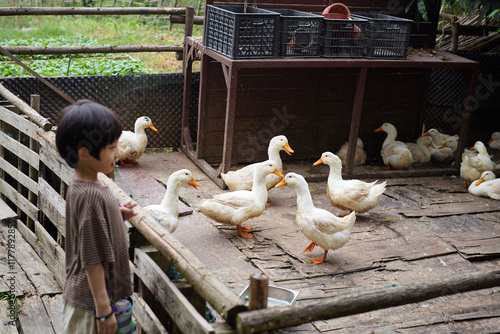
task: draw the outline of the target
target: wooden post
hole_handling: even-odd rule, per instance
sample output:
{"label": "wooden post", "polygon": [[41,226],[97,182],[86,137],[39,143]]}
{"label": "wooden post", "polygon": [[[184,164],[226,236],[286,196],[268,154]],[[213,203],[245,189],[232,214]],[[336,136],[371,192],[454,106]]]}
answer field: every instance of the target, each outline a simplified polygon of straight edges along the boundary
{"label": "wooden post", "polygon": [[[30,97],[30,105],[38,114],[40,111],[40,95],[32,94]],[[29,168],[29,177],[33,180],[38,183],[38,169],[30,165]],[[32,151],[39,152],[39,145],[37,141],[30,136],[29,147]],[[28,200],[32,203],[37,205],[37,196],[38,195],[29,190],[28,196]],[[32,230],[34,230],[34,222],[30,219],[28,219],[27,226]],[[58,237],[60,233],[58,230]]]}
{"label": "wooden post", "polygon": [[262,275],[253,275],[250,277],[249,296],[249,309],[252,310],[266,309],[268,300],[268,278]]}
{"label": "wooden post", "polygon": [[451,47],[451,51],[457,51],[458,49],[458,42],[460,31],[460,23],[456,22],[452,22],[452,27],[451,32],[452,30]]}
{"label": "wooden post", "polygon": [[8,100],[30,118],[33,122],[42,127],[45,131],[49,131],[52,129],[52,125],[47,119],[43,117],[37,112],[23,101],[17,97],[12,93],[8,90],[0,83],[0,94]]}

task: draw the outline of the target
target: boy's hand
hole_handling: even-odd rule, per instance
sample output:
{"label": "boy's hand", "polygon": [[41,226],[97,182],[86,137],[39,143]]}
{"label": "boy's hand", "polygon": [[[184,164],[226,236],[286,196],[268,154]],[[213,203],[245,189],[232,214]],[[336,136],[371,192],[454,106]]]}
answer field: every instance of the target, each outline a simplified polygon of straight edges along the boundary
{"label": "boy's hand", "polygon": [[123,219],[126,220],[130,219],[131,218],[136,215],[136,214],[133,209],[137,204],[136,202],[130,199],[129,199],[120,205],[120,210],[122,213]]}

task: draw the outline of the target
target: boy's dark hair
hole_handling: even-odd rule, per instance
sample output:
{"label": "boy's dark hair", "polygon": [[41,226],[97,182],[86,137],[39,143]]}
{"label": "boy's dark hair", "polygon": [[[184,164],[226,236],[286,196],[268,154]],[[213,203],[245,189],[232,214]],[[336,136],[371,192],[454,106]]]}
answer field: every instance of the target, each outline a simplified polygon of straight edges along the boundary
{"label": "boy's dark hair", "polygon": [[119,120],[111,109],[90,100],[78,100],[76,104],[65,107],[62,111],[63,116],[56,130],[56,146],[59,153],[70,166],[74,168],[78,162],[78,150],[82,147],[86,147],[91,155],[95,158],[99,160],[100,151],[106,146],[118,139],[122,131],[122,127]]}

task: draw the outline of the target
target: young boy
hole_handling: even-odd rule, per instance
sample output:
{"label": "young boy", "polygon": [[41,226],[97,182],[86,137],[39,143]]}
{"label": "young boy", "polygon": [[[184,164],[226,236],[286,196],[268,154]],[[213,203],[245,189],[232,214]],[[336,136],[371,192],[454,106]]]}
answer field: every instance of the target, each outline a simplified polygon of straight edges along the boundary
{"label": "young boy", "polygon": [[137,203],[128,201],[120,206],[110,189],[98,180],[98,173],[110,173],[114,168],[119,156],[117,144],[122,128],[119,121],[111,110],[97,103],[87,100],[80,100],[75,104],[63,109],[64,115],[57,129],[56,136],[56,145],[60,154],[68,164],[75,169],[73,178],[68,188],[66,200],[66,229],[65,242],[66,264],[66,280],[63,293],[64,304],[63,317],[63,332],[74,334],[83,333],[113,334],[117,332],[117,324],[110,298],[117,300],[131,296],[133,292],[129,264],[128,244],[125,221],[135,215],[133,208]]}

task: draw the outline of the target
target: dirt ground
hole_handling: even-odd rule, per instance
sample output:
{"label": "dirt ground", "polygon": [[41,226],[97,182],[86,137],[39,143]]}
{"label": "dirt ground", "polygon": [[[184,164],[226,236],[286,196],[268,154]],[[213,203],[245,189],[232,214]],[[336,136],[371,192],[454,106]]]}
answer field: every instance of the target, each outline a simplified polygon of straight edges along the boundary
{"label": "dirt ground", "polygon": [[[375,288],[385,288],[396,285],[403,286],[418,282],[430,282],[461,273],[500,268],[500,201],[475,197],[469,194],[458,176],[387,179],[388,185],[378,207],[367,213],[359,214],[349,242],[339,250],[329,252],[326,262],[315,266],[308,258],[322,256],[323,250],[317,246],[312,253],[303,253],[304,248],[311,242],[300,232],[295,222],[296,194],[290,187],[273,188],[269,192],[270,205],[260,217],[253,218],[245,224],[253,228],[254,239],[244,239],[238,236],[235,228],[219,224],[201,214],[196,208],[201,200],[226,191],[219,188],[181,152],[151,153],[143,155],[134,173],[158,181],[159,190],[153,191],[154,185],[145,190],[134,189],[132,195],[142,206],[162,200],[162,183],[166,184],[171,173],[182,168],[188,168],[201,186],[198,190],[188,187],[180,189],[181,206],[184,213],[173,235],[193,252],[199,259],[237,294],[243,290],[252,274],[262,273],[269,278],[270,284],[300,291],[297,302],[334,296],[344,292]],[[286,332],[307,333],[490,333],[499,332],[500,322],[499,287],[432,299],[425,302],[397,307],[326,321],[319,321],[285,329]],[[331,206],[326,195],[326,182],[308,183],[315,205],[339,215],[342,211]],[[305,174],[312,166],[284,164],[286,170]],[[133,182],[129,172],[125,182]],[[125,172],[120,166],[117,177]]]}

